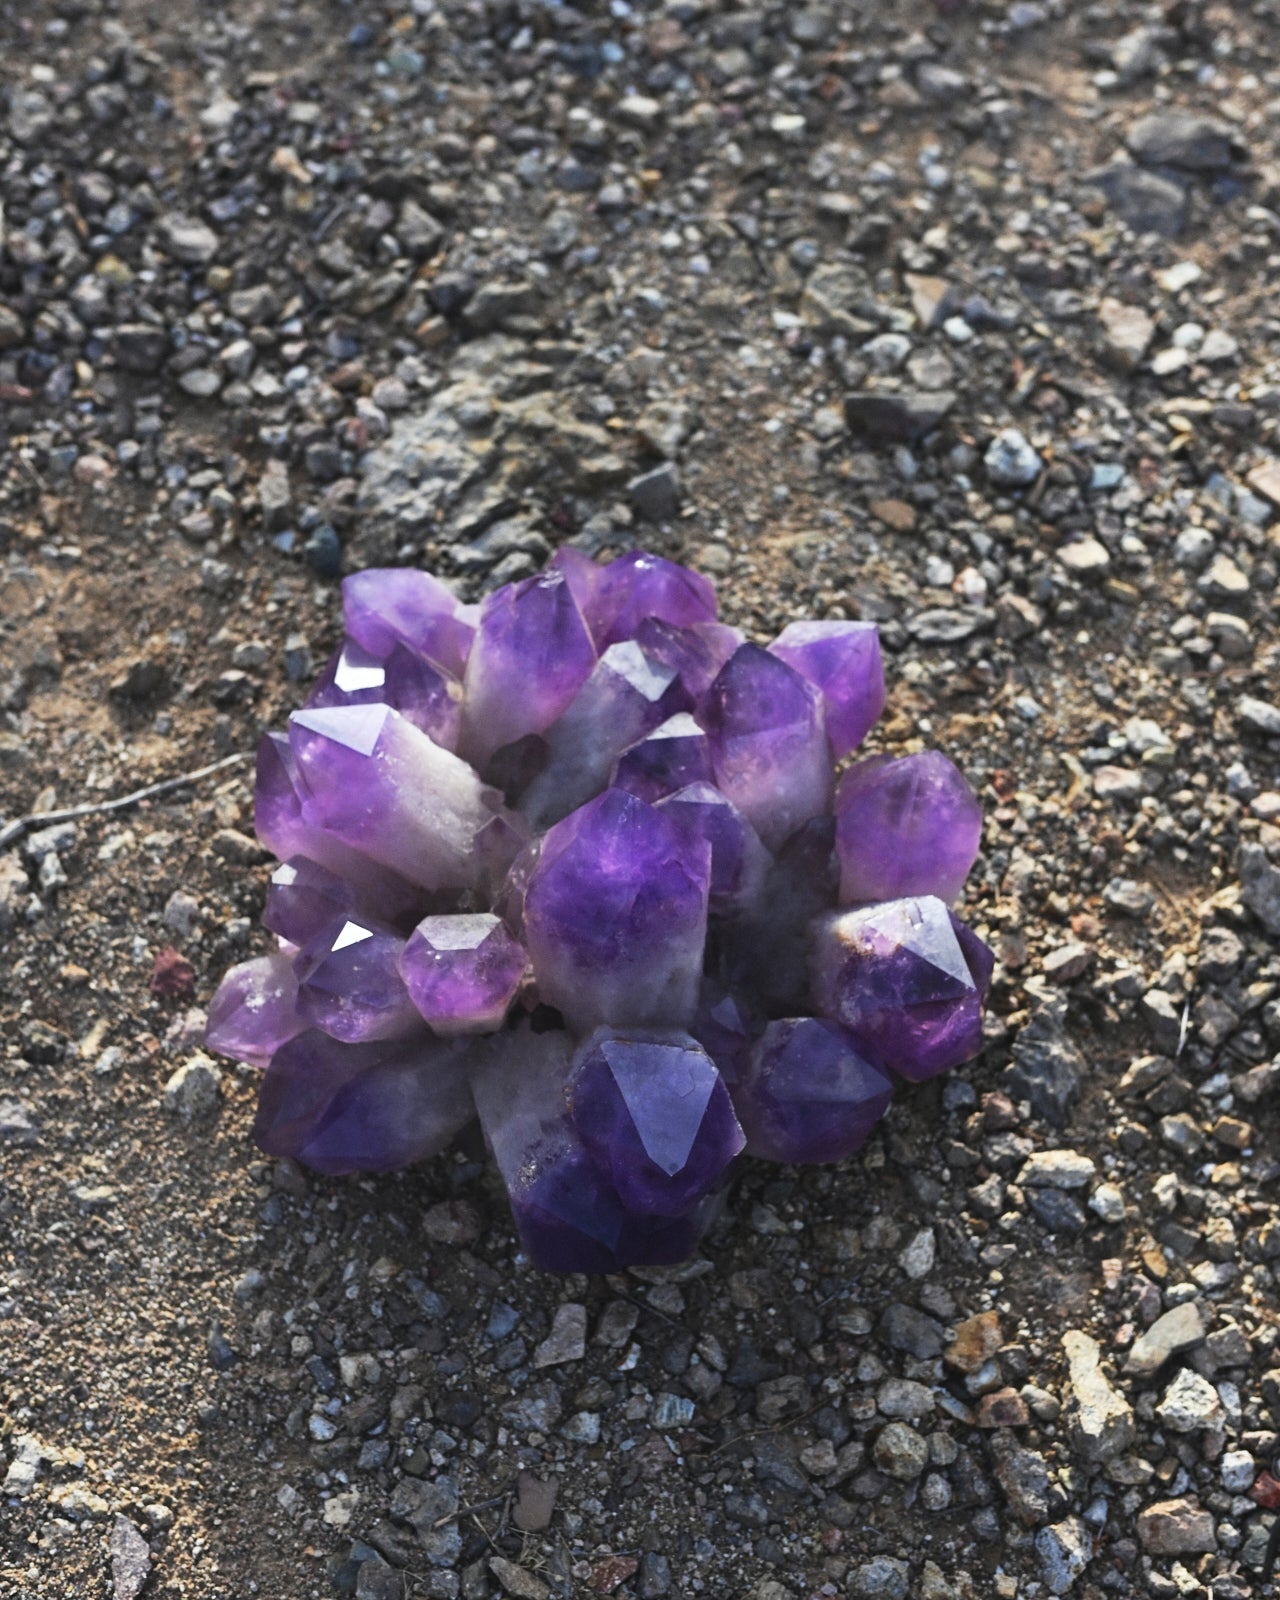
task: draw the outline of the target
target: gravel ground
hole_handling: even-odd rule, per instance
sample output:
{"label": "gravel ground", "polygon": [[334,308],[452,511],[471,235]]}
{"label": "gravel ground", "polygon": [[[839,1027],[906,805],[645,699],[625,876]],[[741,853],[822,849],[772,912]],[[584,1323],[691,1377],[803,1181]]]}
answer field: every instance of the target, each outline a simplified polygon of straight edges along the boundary
{"label": "gravel ground", "polygon": [[321,1181],[250,1146],[255,1075],[200,1056],[201,1011],[226,965],[258,949],[264,860],[252,838],[248,764],[233,765],[133,809],[31,828],[0,852],[0,1597],[7,1600],[637,1596],[1014,1600],[1041,1595],[1265,1596],[1280,1450],[1280,1114],[1280,519],[1280,6],[1003,0],[729,8],[708,0],[413,0],[400,11],[317,0],[0,0],[0,821],[103,800],[246,751],[291,709],[338,632],[337,574],[370,561],[420,562],[471,592],[535,570],[566,539],[596,554],[639,541],[715,576],[730,617],[763,638],[797,615],[878,619],[891,661],[884,749],[942,748],[963,764],[987,805],[986,841],[964,910],[1000,955],[983,1058],[901,1099],[862,1157],[836,1169],[747,1167],[702,1257],[681,1270],[555,1281],[528,1268],[476,1147],[379,1181]]}

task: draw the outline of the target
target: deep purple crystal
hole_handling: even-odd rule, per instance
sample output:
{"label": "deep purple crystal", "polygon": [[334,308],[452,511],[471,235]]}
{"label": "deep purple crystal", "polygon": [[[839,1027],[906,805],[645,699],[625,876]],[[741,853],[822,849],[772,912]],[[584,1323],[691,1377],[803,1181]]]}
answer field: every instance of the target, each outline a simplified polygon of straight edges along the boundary
{"label": "deep purple crystal", "polygon": [[462,605],[444,585],[425,572],[404,568],[368,569],[345,578],[342,587],[345,631],[352,641],[381,660],[389,656],[398,644],[434,663],[457,680],[462,678],[475,634],[478,608]]}
{"label": "deep purple crystal", "polygon": [[330,658],[306,702],[306,708],[383,703],[390,705],[437,744],[448,750],[456,750],[461,728],[461,685],[430,662],[398,644],[382,659],[349,640]]}
{"label": "deep purple crystal", "polygon": [[292,945],[302,947],[318,937],[323,930],[350,915],[369,914],[351,885],[327,869],[303,857],[294,857],[275,868],[268,883],[262,921],[267,928]]}
{"label": "deep purple crystal", "polygon": [[464,1044],[422,1037],[413,1040],[354,1044],[339,1042],[319,1030],[308,1030],[277,1050],[264,1077],[253,1131],[255,1140],[267,1154],[291,1157],[328,1175],[388,1170],[414,1163],[443,1150],[474,1115]]}
{"label": "deep purple crystal", "polygon": [[706,931],[711,851],[704,841],[688,838],[673,820],[630,794],[612,788],[549,830],[529,880],[524,903],[524,928],[540,998],[561,1011],[570,1027],[582,1033],[604,1024],[620,1027],[686,1026],[696,1005]]}
{"label": "deep purple crystal", "polygon": [[689,839],[705,841],[711,852],[709,907],[714,915],[728,916],[757,901],[771,861],[754,829],[733,803],[711,784],[698,782],[687,786],[656,802],[656,808],[676,822]]}
{"label": "deep purple crystal", "polygon": [[866,906],[825,916],[814,927],[812,963],[814,1009],[845,1026],[868,1059],[912,1081],[922,1081],[974,1057],[982,1045],[982,1009],[995,964],[992,951],[936,897],[925,896]]}
{"label": "deep purple crystal", "polygon": [[348,1042],[402,1038],[422,1030],[422,1021],[399,974],[399,959],[405,943],[394,931],[361,920],[345,919],[331,925],[303,948],[297,959],[298,1009],[309,1025],[318,1027],[333,1037]]}
{"label": "deep purple crystal", "polygon": [[568,1097],[572,1124],[628,1211],[671,1217],[682,1216],[721,1184],[729,1166],[745,1144],[728,1091],[713,1061],[695,1040],[681,1033],[597,1029],[580,1047],[569,1074]]}
{"label": "deep purple crystal", "polygon": [[768,1025],[752,1051],[743,1079],[734,1087],[734,1104],[746,1135],[748,1153],[778,1162],[829,1162],[841,1160],[860,1148],[891,1102],[893,1084],[888,1076],[859,1053],[856,1043],[841,1027],[815,1017],[782,1019]]}
{"label": "deep purple crystal", "polygon": [[835,759],[841,759],[858,746],[883,712],[886,696],[885,681],[878,630],[874,624],[836,620],[795,622],[787,626],[768,649],[790,665],[820,690],[824,704],[826,729]]}
{"label": "deep purple crystal", "polygon": [[275,1051],[309,1025],[298,1013],[298,986],[291,955],[275,952],[229,968],[209,1006],[206,1041],[210,1048],[221,1054],[259,1066],[265,1066]]}
{"label": "deep purple crystal", "polygon": [[614,1273],[630,1265],[670,1265],[690,1255],[715,1214],[720,1197],[709,1194],[679,1218],[636,1212],[627,1208],[571,1121],[566,1094],[570,1065],[570,1041],[564,1032],[535,1034],[527,1030],[478,1042],[471,1086],[485,1136],[502,1176],[524,1247],[535,1264],[549,1271]]}
{"label": "deep purple crystal", "polygon": [[715,621],[717,606],[714,587],[705,577],[655,555],[635,550],[618,557],[601,571],[588,605],[587,620],[599,651],[621,640],[636,638],[642,623],[651,618],[681,628]]}
{"label": "deep purple crystal", "polygon": [[709,739],[689,713],[678,713],[656,727],[645,737],[621,752],[615,764],[611,784],[652,803],[693,783],[710,783],[713,777]]}
{"label": "deep purple crystal", "polygon": [[547,751],[543,768],[519,797],[520,810],[537,829],[560,820],[606,787],[616,756],[674,714],[692,704],[673,670],[650,658],[637,643],[629,640],[607,647],[570,705],[544,735]]}
{"label": "deep purple crystal", "polygon": [[649,656],[674,670],[695,704],[704,698],[717,675],[745,640],[741,631],[726,624],[709,622],[680,627],[649,616],[639,626],[635,638]]}
{"label": "deep purple crystal", "polygon": [[567,709],[595,666],[596,654],[588,628],[564,574],[552,572],[498,589],[483,601],[476,639],[466,666],[462,751],[476,766],[483,766],[494,752],[527,735],[544,733]]}
{"label": "deep purple crystal", "polygon": [[400,959],[400,972],[414,1006],[434,1033],[447,1036],[490,1032],[500,1028],[528,965],[526,954],[496,915],[483,913],[428,916],[420,923],[408,939]]}
{"label": "deep purple crystal", "polygon": [[710,736],[717,785],[750,821],[767,847],[774,850],[807,821],[830,810],[832,775],[820,696],[809,682],[780,659],[757,646],[745,643],[734,654],[713,681],[698,717]]}
{"label": "deep purple crystal", "polygon": [[940,752],[928,751],[898,759],[880,755],[855,764],[844,777],[836,803],[837,847],[841,865],[840,903],[844,904],[933,894],[950,903],[958,896],[979,849],[982,827],[981,806],[960,771]]}

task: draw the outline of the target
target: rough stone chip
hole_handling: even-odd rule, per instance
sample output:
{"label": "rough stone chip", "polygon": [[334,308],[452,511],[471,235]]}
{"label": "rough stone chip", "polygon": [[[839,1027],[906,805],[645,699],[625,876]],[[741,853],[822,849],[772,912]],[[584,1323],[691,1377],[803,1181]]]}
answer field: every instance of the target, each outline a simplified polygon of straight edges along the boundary
{"label": "rough stone chip", "polygon": [[1133,1443],[1135,1436],[1134,1416],[1129,1403],[1112,1385],[1100,1368],[1101,1350],[1097,1342],[1082,1331],[1071,1330],[1063,1335],[1063,1346],[1069,1365],[1066,1425],[1073,1452],[1089,1465],[1100,1465],[1120,1454]]}

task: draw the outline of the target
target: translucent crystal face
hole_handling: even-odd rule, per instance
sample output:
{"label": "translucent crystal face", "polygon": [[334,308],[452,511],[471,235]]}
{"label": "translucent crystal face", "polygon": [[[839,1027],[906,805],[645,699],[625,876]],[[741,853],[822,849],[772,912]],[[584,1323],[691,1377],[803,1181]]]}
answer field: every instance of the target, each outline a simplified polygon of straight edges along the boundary
{"label": "translucent crystal face", "polygon": [[863,741],[885,703],[877,630],[858,621],[791,622],[766,650],[720,620],[708,579],[643,551],[600,565],[567,546],[535,577],[502,587],[470,607],[428,573],[380,568],[343,581],[344,640],[284,734],[267,734],[259,753],[254,827],[279,861],[267,886],[264,921],[280,948],[230,969],[209,1010],[210,1047],[266,1068],[255,1131],[262,1148],[334,1174],[397,1167],[436,1154],[477,1114],[530,1259],[550,1271],[608,1271],[687,1258],[716,1217],[742,1153],[777,1161],[840,1161],[860,1148],[889,1103],[892,1073],[922,1080],[977,1051],[993,955],[949,910],[980,848],[980,808],[957,768],[936,753],[859,760],[834,794],[833,765]]}

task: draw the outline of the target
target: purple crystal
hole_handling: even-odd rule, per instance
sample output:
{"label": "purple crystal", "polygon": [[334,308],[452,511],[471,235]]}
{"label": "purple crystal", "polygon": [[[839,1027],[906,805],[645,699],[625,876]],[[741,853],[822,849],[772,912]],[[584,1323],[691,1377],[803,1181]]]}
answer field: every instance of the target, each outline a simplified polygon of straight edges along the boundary
{"label": "purple crystal", "polygon": [[563,818],[606,786],[617,754],[690,703],[674,671],[651,660],[634,640],[608,646],[565,713],[546,731],[547,758],[544,767],[520,797],[520,809],[533,826],[542,829]]}
{"label": "purple crystal", "polygon": [[709,739],[689,713],[678,713],[657,726],[651,733],[626,749],[618,756],[611,779],[612,784],[652,803],[695,782],[711,782],[713,778]]}
{"label": "purple crystal", "polygon": [[937,897],[926,895],[829,914],[815,923],[812,960],[814,1008],[845,1026],[868,1059],[910,1080],[920,1082],[974,1057],[982,1045],[982,1009],[994,967],[994,955]]}
{"label": "purple crystal", "polygon": [[353,641],[377,658],[387,658],[398,644],[433,662],[456,680],[462,677],[475,634],[476,608],[462,605],[444,585],[426,573],[406,568],[368,569],[345,578],[342,587],[345,631]]}
{"label": "purple crystal", "polygon": [[874,624],[835,620],[795,622],[787,626],[768,649],[790,665],[820,690],[824,704],[826,729],[835,759],[841,759],[860,744],[884,710],[886,691],[878,630]]}
{"label": "purple crystal", "polygon": [[728,799],[709,783],[694,783],[657,802],[656,809],[673,819],[689,839],[704,840],[711,850],[709,906],[712,915],[729,915],[756,901],[771,862],[752,825]]}
{"label": "purple crystal", "polygon": [[742,1082],[734,1087],[734,1104],[746,1135],[748,1153],[772,1160],[790,1162],[830,1162],[842,1160],[862,1146],[890,1103],[893,1084],[887,1075],[860,1055],[853,1040],[839,1025],[806,1016],[770,1022],[754,1048]]}
{"label": "purple crystal", "polygon": [[478,631],[464,679],[465,703],[461,750],[480,768],[498,749],[530,734],[541,734],[564,713],[590,674],[597,658],[592,639],[567,579],[557,571],[505,586],[489,595],[482,604]]}
{"label": "purple crystal", "polygon": [[526,1029],[479,1042],[472,1074],[472,1090],[484,1133],[504,1181],[523,1245],[535,1264],[547,1271],[614,1273],[630,1265],[675,1263],[690,1255],[715,1214],[719,1197],[710,1194],[680,1218],[629,1212],[570,1120],[565,1090],[569,1072],[571,1042],[563,1032],[535,1034]]}
{"label": "purple crystal", "polygon": [[255,831],[262,844],[281,859],[304,858],[345,881],[383,920],[394,921],[413,908],[420,896],[400,874],[307,821],[303,815],[303,796],[298,768],[287,735],[267,733],[258,747],[255,793]]}
{"label": "purple crystal", "polygon": [[979,849],[982,829],[981,807],[965,779],[952,762],[934,750],[898,759],[882,755],[857,763],[844,777],[836,803],[837,847],[841,865],[840,903],[844,904],[933,894],[949,902],[958,896]]}
{"label": "purple crystal", "polygon": [[742,645],[713,681],[699,716],[710,737],[717,785],[747,817],[768,849],[775,849],[808,820],[830,810],[832,775],[820,697],[814,687],[784,662],[754,644]]}
{"label": "purple crystal", "polygon": [[433,915],[422,920],[409,938],[400,960],[400,972],[414,1005],[433,1032],[442,1036],[492,1032],[501,1026],[524,974],[528,958],[498,917],[491,914]]}
{"label": "purple crystal", "polygon": [[752,1030],[747,1017],[735,998],[721,989],[713,979],[704,978],[697,1011],[689,1031],[712,1059],[732,1094],[745,1075],[752,1046]]}
{"label": "purple crystal", "polygon": [[267,928],[292,945],[299,947],[305,946],[336,921],[364,911],[352,886],[330,871],[303,857],[294,857],[276,867],[269,880],[262,920]]}
{"label": "purple crystal", "polygon": [[696,1004],[706,930],[711,851],[703,841],[689,840],[672,820],[630,794],[611,788],[547,832],[524,898],[525,937],[541,999],[561,1011],[570,1027],[583,1032],[604,1024],[620,1027],[687,1026]]}
{"label": "purple crystal", "polygon": [[356,1044],[344,1043],[311,1029],[285,1044],[273,1057],[263,1082],[253,1133],[257,1143],[267,1154],[291,1157],[326,1174],[390,1170],[422,1160],[443,1150],[474,1115],[464,1044],[421,1037],[413,1040]]}
{"label": "purple crystal", "polygon": [[588,604],[587,619],[599,651],[618,641],[635,638],[642,623],[651,618],[680,628],[715,621],[717,606],[714,588],[708,579],[674,563],[640,550],[619,556],[601,571]]}
{"label": "purple crystal", "polygon": [[745,1144],[728,1092],[713,1061],[692,1037],[679,1033],[598,1029],[583,1043],[572,1065],[568,1091],[572,1124],[628,1211],[678,1218],[720,1185],[730,1164]]}
{"label": "purple crystal", "polygon": [[397,644],[384,659],[348,640],[327,664],[307,700],[307,708],[378,703],[388,704],[445,749],[456,750],[461,726],[461,685],[428,661]]}
{"label": "purple crystal", "polygon": [[298,987],[290,955],[275,952],[237,965],[228,970],[210,1004],[205,1042],[216,1053],[264,1067],[276,1050],[309,1025],[298,1013]]}
{"label": "purple crystal", "polygon": [[399,975],[399,960],[405,942],[392,931],[353,919],[334,923],[307,945],[297,958],[298,1009],[310,1024],[338,1039],[348,1042],[402,1038],[422,1030],[422,1021]]}
{"label": "purple crystal", "polygon": [[648,655],[675,671],[695,704],[703,699],[717,675],[745,640],[740,630],[717,622],[703,623],[681,628],[651,617],[642,622],[636,632],[636,639]]}
{"label": "purple crystal", "polygon": [[432,741],[391,708],[379,704],[299,711],[290,718],[290,745],[299,774],[303,821],[322,833],[395,869],[429,890],[478,888],[485,868],[474,847],[476,836],[501,808],[501,795],[482,784],[470,766]]}

